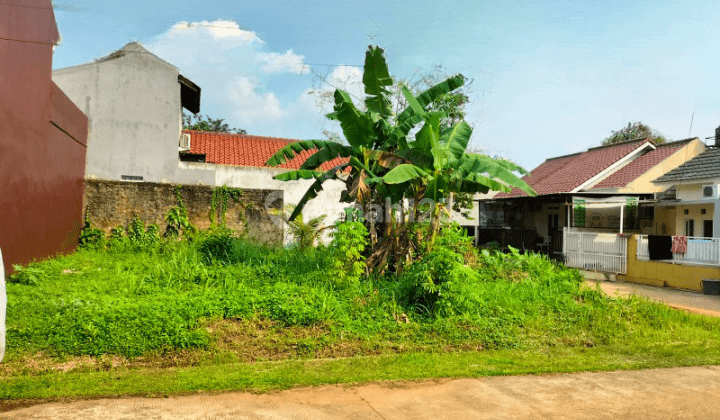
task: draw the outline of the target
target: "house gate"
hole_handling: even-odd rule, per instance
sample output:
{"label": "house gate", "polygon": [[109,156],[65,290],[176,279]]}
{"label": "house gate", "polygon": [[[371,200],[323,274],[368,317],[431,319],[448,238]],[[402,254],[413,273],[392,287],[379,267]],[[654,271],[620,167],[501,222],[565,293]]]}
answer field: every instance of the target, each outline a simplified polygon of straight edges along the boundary
{"label": "house gate", "polygon": [[564,228],[563,252],[565,256],[565,264],[569,267],[613,273],[626,274],[627,270],[627,237],[613,233],[586,232]]}

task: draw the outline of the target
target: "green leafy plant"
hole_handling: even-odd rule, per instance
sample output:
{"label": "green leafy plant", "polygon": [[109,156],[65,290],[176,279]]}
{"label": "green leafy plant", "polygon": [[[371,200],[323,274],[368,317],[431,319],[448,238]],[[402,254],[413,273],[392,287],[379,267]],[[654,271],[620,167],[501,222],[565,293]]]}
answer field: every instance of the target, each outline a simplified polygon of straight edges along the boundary
{"label": "green leafy plant", "polygon": [[100,229],[91,225],[90,220],[86,218],[83,229],[81,231],[79,239],[79,247],[83,249],[94,249],[103,248],[106,242],[104,232]]}
{"label": "green leafy plant", "polygon": [[218,263],[216,264],[226,265],[238,262],[239,258],[238,248],[239,244],[234,231],[223,227],[214,227],[209,230],[200,241],[198,250],[204,257],[206,262],[210,264]]}
{"label": "green leafy plant", "polygon": [[[219,227],[226,227],[226,216],[229,200],[232,200],[237,202],[243,193],[242,189],[230,187],[224,185],[224,186],[214,188],[212,193],[211,206],[209,217],[212,226],[216,226],[216,219],[219,215],[220,222]],[[244,214],[240,216],[244,219]]]}
{"label": "green leafy plant", "polygon": [[151,224],[145,227],[145,222],[136,215],[130,222],[126,231],[127,236],[131,243],[136,246],[148,246],[156,244],[159,240],[158,231],[159,229],[157,225]]}
{"label": "green leafy plant", "polygon": [[47,279],[48,275],[41,264],[37,263],[32,263],[25,267],[14,264],[13,267],[14,272],[8,279],[9,283],[19,284],[23,285],[34,286]]}
{"label": "green leafy plant", "polygon": [[368,243],[367,237],[368,233],[363,223],[356,221],[336,222],[335,230],[332,234],[333,238],[330,247],[332,254],[332,259],[330,273],[331,277],[343,281],[355,281],[359,280],[361,276],[365,274],[366,268],[363,253]]}
{"label": "green leafy plant", "polygon": [[471,269],[464,265],[463,256],[447,246],[436,246],[419,260],[412,263],[400,277],[400,282],[404,285],[406,298],[411,305],[430,315],[451,315],[455,313],[452,300],[442,299],[453,286],[453,283],[466,281],[470,279],[477,279],[477,274]]}
{"label": "green leafy plant", "polygon": [[[293,220],[288,220],[287,213],[292,213],[295,207],[294,205],[287,205],[285,214],[280,214],[282,218],[288,226],[289,232],[295,240],[295,244],[299,250],[305,250],[314,247],[328,226],[321,225],[327,215],[321,215],[313,218],[305,222],[302,214],[298,216]],[[275,212],[280,213],[280,211]]]}
{"label": "green leafy plant", "polygon": [[[430,216],[429,233],[426,240],[428,248],[434,244],[444,214],[449,214],[448,203],[453,194],[485,193],[491,190],[506,191],[518,188],[532,195],[535,191],[518,176],[528,173],[522,168],[509,161],[466,151],[473,129],[457,114],[450,116],[436,102],[465,84],[465,76],[453,75],[416,96],[404,85],[401,89],[408,106],[393,116],[389,98],[392,82],[382,48],[370,46],[366,52],[363,80],[365,93],[364,110],[355,105],[347,92],[336,90],[334,112],[327,117],[339,121],[347,144],[317,140],[294,142],[281,149],[267,161],[268,166],[277,166],[305,151],[312,151],[299,170],[285,172],[274,177],[280,180],[314,179],[313,183],[298,204],[290,219],[297,217],[307,202],[317,196],[324,182],[333,179],[344,181],[347,187],[341,201],[358,203],[364,209],[369,204],[402,205],[409,200],[414,204],[409,220],[386,208],[389,217],[378,230],[373,219],[368,219],[372,254],[367,260],[369,267],[378,267],[381,273],[389,263],[395,266],[404,263],[408,253],[409,242],[398,240],[406,235],[407,225],[418,218],[418,205],[427,198],[434,203]],[[317,171],[322,164],[339,158],[347,158],[346,162],[326,171]]]}
{"label": "green leafy plant", "polygon": [[177,204],[176,206],[171,207],[165,217],[165,220],[167,224],[166,230],[163,236],[178,237],[182,233],[186,235],[195,233],[197,229],[190,221],[187,210],[181,195],[181,188],[179,185],[174,188]]}

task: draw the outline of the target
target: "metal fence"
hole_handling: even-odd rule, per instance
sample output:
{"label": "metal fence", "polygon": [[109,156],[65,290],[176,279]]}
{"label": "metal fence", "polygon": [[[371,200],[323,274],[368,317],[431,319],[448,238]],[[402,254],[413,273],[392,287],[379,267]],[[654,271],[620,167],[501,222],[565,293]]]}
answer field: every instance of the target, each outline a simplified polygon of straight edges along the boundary
{"label": "metal fence", "polygon": [[[673,262],[689,264],[704,265],[720,266],[720,238],[692,237],[688,237],[687,252],[683,253],[673,253]],[[636,235],[637,245],[637,260],[649,260],[648,241],[648,235]]]}
{"label": "metal fence", "polygon": [[626,274],[627,268],[627,237],[612,233],[583,232],[564,228],[563,250],[565,257],[565,264],[570,267],[614,273]]}

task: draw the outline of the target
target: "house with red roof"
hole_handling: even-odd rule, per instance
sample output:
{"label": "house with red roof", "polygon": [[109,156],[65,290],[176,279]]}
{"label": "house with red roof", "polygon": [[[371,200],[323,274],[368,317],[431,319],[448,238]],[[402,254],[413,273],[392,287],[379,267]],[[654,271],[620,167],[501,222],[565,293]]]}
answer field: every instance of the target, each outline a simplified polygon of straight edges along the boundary
{"label": "house with red roof", "polygon": [[[271,156],[285,146],[298,140],[251,135],[183,130],[185,141],[180,156],[179,168],[183,170],[201,172],[210,178],[213,185],[240,188],[270,189],[281,191],[285,205],[297,205],[314,180],[281,181],[273,179],[275,175],[289,170],[298,169],[313,152],[304,151],[291,160],[277,167],[270,167],[265,164]],[[339,181],[330,180],[323,184],[323,190],[304,207],[303,214],[305,220],[320,216],[325,216],[324,225],[330,225],[341,216],[347,204],[339,201],[346,184]],[[321,165],[320,169],[328,170],[345,162],[345,158],[338,158]]]}
{"label": "house with red roof", "polygon": [[657,144],[647,138],[591,148],[579,153],[549,158],[523,178],[539,194],[533,198],[518,189],[505,193],[500,193],[491,198],[479,200],[480,212],[478,234],[480,244],[494,241],[503,246],[510,245],[520,249],[546,252],[559,256],[563,253],[563,227],[604,232],[655,232],[654,209],[651,204],[657,195],[668,189],[652,181],[705,151],[705,144],[697,138],[683,140]]}
{"label": "house with red roof", "polygon": [[[311,153],[306,152],[276,168],[268,168],[264,163],[282,147],[296,140],[281,138],[234,134],[182,130],[183,108],[196,114],[200,111],[200,87],[181,74],[179,69],[153,54],[137,42],[131,42],[120,49],[92,62],[53,71],[52,77],[77,107],[85,111],[89,118],[89,129],[85,178],[112,181],[225,186],[248,189],[277,190],[268,199],[279,200],[287,204],[296,204],[313,181],[305,180],[286,182],[274,180],[273,176],[290,169],[297,169]],[[303,214],[306,219],[327,214],[326,224],[332,223],[343,210],[339,198],[344,186],[341,182],[329,182],[324,185],[325,190],[305,207]],[[322,169],[328,169],[340,161],[323,164]]]}
{"label": "house with red roof", "polygon": [[718,295],[720,288],[720,223],[720,126],[715,132],[715,142],[704,151],[653,180],[657,188],[665,190],[651,205],[654,212],[654,229],[637,233],[628,239],[627,268],[621,279],[626,281],[696,290]]}

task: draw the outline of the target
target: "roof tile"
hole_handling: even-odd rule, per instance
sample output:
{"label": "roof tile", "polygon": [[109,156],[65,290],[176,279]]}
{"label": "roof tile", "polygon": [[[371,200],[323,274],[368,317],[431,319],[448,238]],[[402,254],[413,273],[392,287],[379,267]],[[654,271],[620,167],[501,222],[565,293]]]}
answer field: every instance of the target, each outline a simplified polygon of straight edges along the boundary
{"label": "roof tile", "polygon": [[[547,160],[523,179],[540,195],[569,192],[581,185],[613,164],[647,142],[648,141],[635,141],[609,146],[593,148],[581,153]],[[526,196],[528,195],[518,189],[514,189],[510,192],[497,194],[495,198],[505,198]]]}
{"label": "roof tile", "polygon": [[614,188],[624,187],[670,156],[682,147],[687,142],[674,142],[665,147],[659,147],[637,158],[596,185],[591,189]]}
{"label": "roof tile", "polygon": [[[235,134],[187,130],[182,132],[191,134],[191,146],[190,153],[205,155],[207,163],[243,166],[262,167],[270,167],[265,164],[270,157],[283,147],[298,140],[240,134]],[[303,162],[315,152],[304,151],[293,159],[276,167],[286,169],[299,169]],[[337,158],[323,164],[319,169],[326,171],[336,166],[347,162],[347,158]]]}

